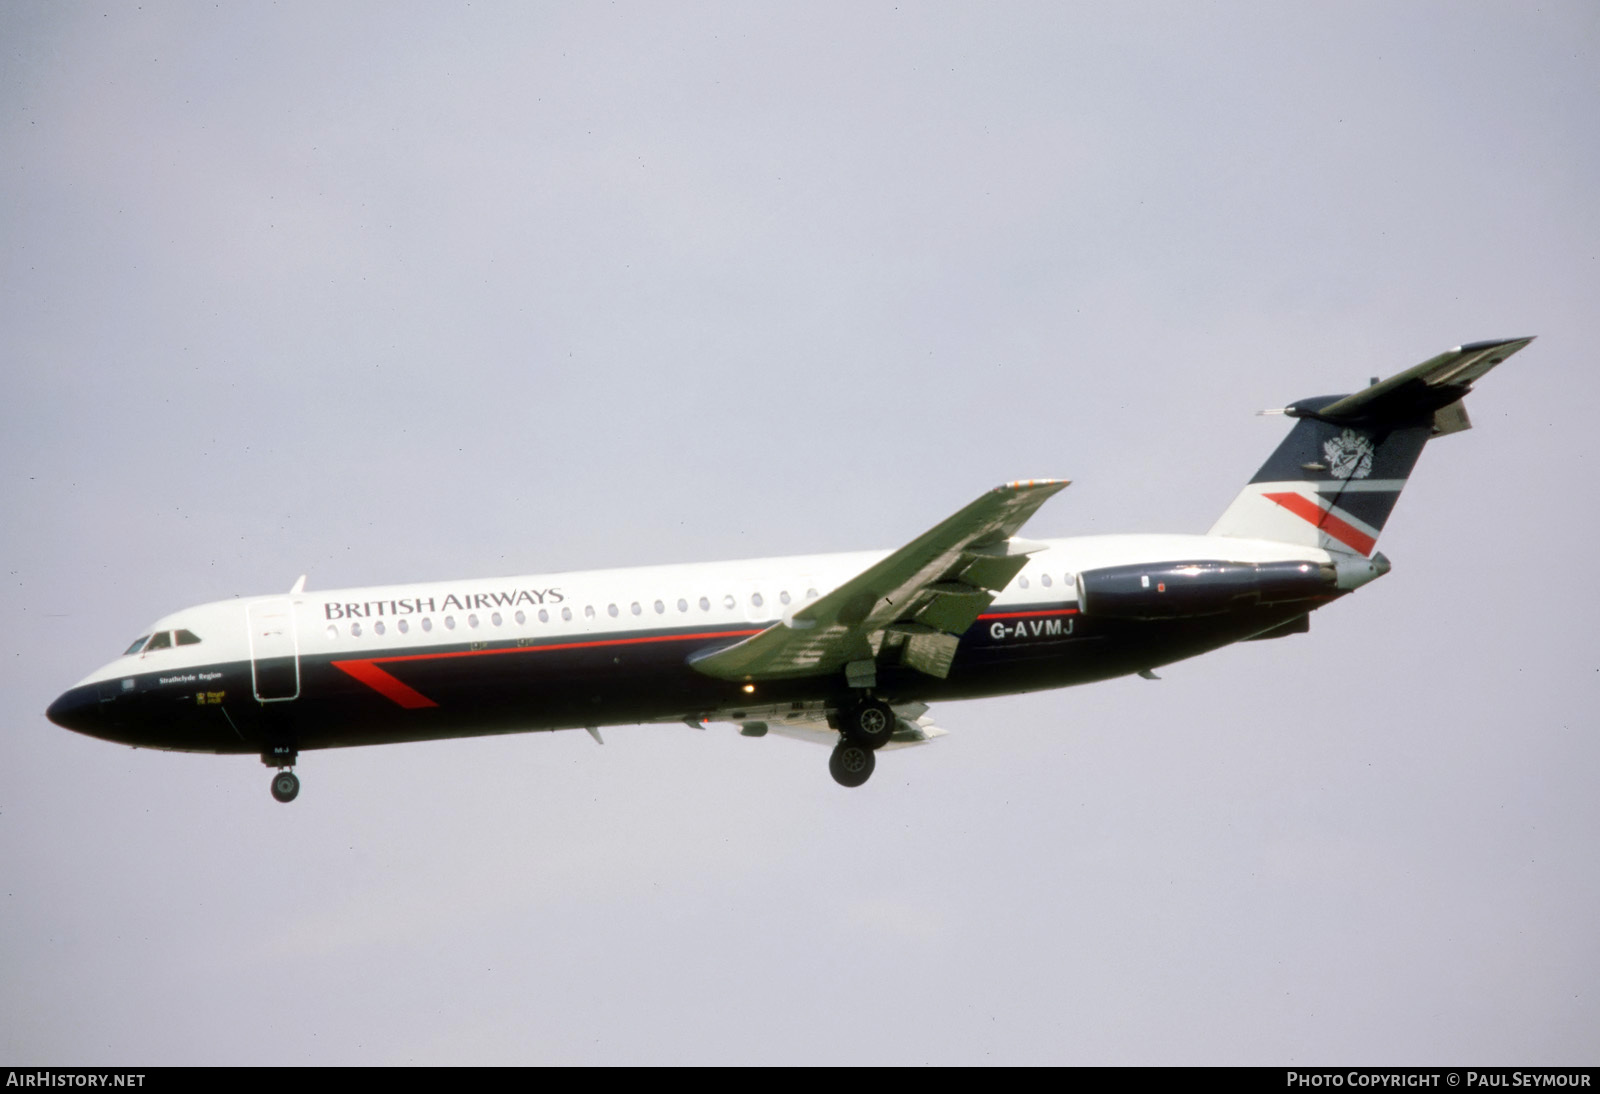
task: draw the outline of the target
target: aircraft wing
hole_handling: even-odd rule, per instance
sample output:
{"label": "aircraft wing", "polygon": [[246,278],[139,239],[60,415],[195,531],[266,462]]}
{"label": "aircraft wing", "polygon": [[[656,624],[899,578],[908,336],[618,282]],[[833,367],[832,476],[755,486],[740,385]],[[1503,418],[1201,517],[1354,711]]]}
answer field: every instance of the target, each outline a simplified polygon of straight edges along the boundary
{"label": "aircraft wing", "polygon": [[720,679],[745,681],[818,675],[846,669],[853,686],[870,686],[871,668],[885,645],[901,649],[904,663],[941,678],[947,674],[960,634],[968,628],[1041,546],[1012,538],[1044,501],[1069,485],[1066,480],[1028,480],[997,487],[849,581],[750,638],[733,645],[690,657],[694,669]]}

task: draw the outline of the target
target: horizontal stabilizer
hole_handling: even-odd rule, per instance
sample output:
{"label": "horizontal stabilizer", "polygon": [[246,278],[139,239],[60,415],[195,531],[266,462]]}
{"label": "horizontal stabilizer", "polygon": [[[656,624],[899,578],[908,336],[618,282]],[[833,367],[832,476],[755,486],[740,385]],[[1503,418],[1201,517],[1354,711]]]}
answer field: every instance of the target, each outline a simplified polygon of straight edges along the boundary
{"label": "horizontal stabilizer", "polygon": [[[1315,409],[1297,404],[1289,408],[1290,415],[1314,416],[1331,422],[1400,421],[1436,413],[1457,402],[1470,391],[1473,383],[1493,368],[1532,342],[1532,337],[1473,343],[1457,347],[1360,391]],[[1438,432],[1453,432],[1465,427],[1457,424],[1454,429],[1444,428]]]}

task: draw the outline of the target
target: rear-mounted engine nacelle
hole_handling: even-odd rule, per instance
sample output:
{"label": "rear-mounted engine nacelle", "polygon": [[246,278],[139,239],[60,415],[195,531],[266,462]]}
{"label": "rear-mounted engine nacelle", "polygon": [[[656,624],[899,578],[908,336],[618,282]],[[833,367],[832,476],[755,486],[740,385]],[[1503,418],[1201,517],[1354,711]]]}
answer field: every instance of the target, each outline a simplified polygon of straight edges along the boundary
{"label": "rear-mounted engine nacelle", "polygon": [[1181,618],[1225,613],[1236,608],[1320,598],[1336,592],[1337,575],[1333,566],[1311,562],[1240,563],[1215,560],[1107,567],[1077,574],[1078,607],[1086,616],[1136,620]]}

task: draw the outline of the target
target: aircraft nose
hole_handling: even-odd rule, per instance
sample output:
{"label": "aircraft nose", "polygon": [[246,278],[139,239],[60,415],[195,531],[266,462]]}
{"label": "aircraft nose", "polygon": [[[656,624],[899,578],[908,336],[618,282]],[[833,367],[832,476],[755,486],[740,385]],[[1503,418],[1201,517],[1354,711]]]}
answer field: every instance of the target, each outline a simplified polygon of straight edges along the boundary
{"label": "aircraft nose", "polygon": [[81,733],[94,734],[102,720],[98,690],[93,687],[75,687],[62,694],[47,708],[46,715],[49,720],[59,726]]}

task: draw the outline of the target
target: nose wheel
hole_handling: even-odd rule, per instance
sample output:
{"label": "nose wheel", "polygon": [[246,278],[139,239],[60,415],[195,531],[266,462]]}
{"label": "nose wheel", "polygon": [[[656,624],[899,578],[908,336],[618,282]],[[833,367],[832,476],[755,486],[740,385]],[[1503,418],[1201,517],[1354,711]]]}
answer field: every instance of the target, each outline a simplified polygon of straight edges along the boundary
{"label": "nose wheel", "polygon": [[294,773],[288,770],[279,772],[272,777],[271,792],[274,799],[281,803],[287,803],[293,801],[298,795],[300,788],[300,781]]}
{"label": "nose wheel", "polygon": [[261,758],[264,764],[278,769],[271,782],[271,794],[278,803],[287,803],[293,801],[300,791],[300,779],[291,771],[297,759],[297,752],[293,745],[281,744],[270,747],[263,751]]}

